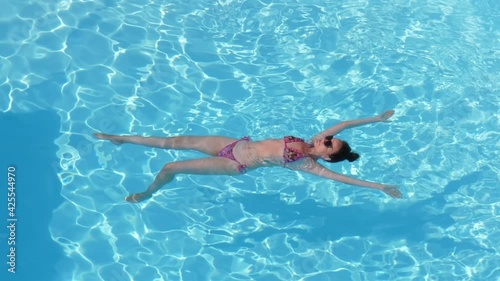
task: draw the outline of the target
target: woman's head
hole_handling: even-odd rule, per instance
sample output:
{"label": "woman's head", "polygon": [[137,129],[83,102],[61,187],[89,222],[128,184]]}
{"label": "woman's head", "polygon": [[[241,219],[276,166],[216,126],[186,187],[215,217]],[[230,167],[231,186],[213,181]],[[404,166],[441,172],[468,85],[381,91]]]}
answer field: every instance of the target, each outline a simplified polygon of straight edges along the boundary
{"label": "woman's head", "polygon": [[358,159],[360,155],[351,151],[351,148],[348,143],[339,139],[333,138],[333,136],[329,136],[325,138],[323,143],[327,148],[331,148],[333,151],[333,153],[329,154],[329,159],[323,158],[325,161],[334,163],[346,160],[352,162]]}

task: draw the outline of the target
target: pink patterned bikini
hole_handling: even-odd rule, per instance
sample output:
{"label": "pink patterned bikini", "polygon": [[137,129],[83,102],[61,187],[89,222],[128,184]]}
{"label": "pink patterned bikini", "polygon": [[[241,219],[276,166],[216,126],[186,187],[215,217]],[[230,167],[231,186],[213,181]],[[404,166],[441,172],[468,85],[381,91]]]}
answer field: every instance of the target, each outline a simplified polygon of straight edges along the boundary
{"label": "pink patterned bikini", "polygon": [[[282,139],[284,140],[283,161],[283,167],[288,163],[295,162],[305,157],[299,150],[292,147],[288,147],[287,144],[297,142],[301,142],[306,143],[303,139],[292,136],[286,136]],[[246,141],[251,141],[251,138],[247,136],[240,139],[226,146],[219,152],[217,156],[226,158],[234,161],[239,164],[238,169],[239,173],[247,173],[246,166],[248,165],[242,164],[237,160],[236,160],[233,153],[233,149],[237,143],[243,140]]]}
{"label": "pink patterned bikini", "polygon": [[303,158],[304,157],[302,153],[298,150],[294,148],[290,147],[287,146],[288,143],[301,142],[306,143],[303,139],[292,136],[286,136],[285,135],[284,140],[285,145],[283,153],[283,166],[284,166],[288,163],[294,162],[299,160]]}
{"label": "pink patterned bikini", "polygon": [[219,152],[217,156],[226,158],[234,161],[238,163],[239,165],[237,170],[241,173],[247,173],[246,169],[247,165],[243,164],[242,164],[237,160],[235,158],[233,153],[233,149],[235,145],[239,142],[243,140],[246,141],[251,141],[251,138],[248,136],[240,139],[226,146]]}

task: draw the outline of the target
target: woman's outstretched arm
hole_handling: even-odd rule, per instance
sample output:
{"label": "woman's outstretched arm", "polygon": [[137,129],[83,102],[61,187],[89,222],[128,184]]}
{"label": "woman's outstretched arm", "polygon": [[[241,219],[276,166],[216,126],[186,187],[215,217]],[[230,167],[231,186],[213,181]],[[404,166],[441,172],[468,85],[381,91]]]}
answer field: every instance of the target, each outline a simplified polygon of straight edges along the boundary
{"label": "woman's outstretched arm", "polygon": [[313,139],[322,139],[326,137],[326,136],[330,136],[335,135],[344,130],[355,127],[372,123],[381,122],[387,122],[388,119],[394,115],[395,110],[389,110],[374,117],[364,118],[355,120],[345,121],[335,125],[316,135]]}
{"label": "woman's outstretched arm", "polygon": [[302,171],[316,175],[325,178],[330,179],[347,184],[352,185],[368,188],[376,189],[381,191],[385,193],[394,198],[401,198],[402,195],[397,186],[391,185],[387,185],[366,181],[353,178],[334,172],[326,168],[319,163],[315,163],[312,167],[301,169]]}

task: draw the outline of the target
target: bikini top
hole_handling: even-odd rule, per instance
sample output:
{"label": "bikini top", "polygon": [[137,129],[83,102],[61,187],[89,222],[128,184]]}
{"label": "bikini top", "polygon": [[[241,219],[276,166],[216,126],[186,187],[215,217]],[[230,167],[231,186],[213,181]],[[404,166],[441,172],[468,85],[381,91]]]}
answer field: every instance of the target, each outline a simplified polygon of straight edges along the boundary
{"label": "bikini top", "polygon": [[305,142],[303,139],[292,136],[286,136],[283,138],[284,140],[283,162],[285,166],[288,163],[297,161],[303,158],[305,156],[299,150],[292,147],[288,147],[287,145],[288,143],[301,142]]}

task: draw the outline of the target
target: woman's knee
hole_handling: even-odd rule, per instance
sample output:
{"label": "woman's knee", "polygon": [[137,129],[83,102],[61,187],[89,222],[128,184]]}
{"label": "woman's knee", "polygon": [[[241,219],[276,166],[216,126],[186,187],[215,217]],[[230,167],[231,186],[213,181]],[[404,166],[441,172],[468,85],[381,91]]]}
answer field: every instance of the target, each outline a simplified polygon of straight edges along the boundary
{"label": "woman's knee", "polygon": [[165,175],[171,174],[175,174],[175,162],[171,162],[173,163],[168,163],[163,166],[160,172],[160,174]]}

